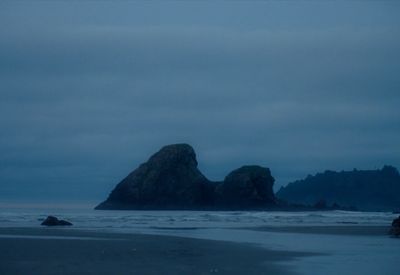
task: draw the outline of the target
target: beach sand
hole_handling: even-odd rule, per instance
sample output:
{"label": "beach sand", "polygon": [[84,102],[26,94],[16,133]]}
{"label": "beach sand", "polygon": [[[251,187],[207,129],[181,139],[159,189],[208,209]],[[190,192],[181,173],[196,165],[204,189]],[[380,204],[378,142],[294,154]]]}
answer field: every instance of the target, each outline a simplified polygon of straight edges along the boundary
{"label": "beach sand", "polygon": [[288,269],[279,264],[283,261],[289,261],[310,254],[303,253],[268,250],[248,244],[243,244],[227,242],[154,235],[107,233],[103,233],[55,228],[0,228],[0,274],[4,275],[11,274],[121,274],[186,274],[190,275],[201,274],[291,274]]}
{"label": "beach sand", "polygon": [[391,226],[380,226],[370,225],[372,226],[364,225],[329,225],[327,226],[281,226],[277,227],[269,226],[246,228],[251,230],[271,232],[284,233],[291,233],[312,234],[335,235],[360,236],[388,236]]}

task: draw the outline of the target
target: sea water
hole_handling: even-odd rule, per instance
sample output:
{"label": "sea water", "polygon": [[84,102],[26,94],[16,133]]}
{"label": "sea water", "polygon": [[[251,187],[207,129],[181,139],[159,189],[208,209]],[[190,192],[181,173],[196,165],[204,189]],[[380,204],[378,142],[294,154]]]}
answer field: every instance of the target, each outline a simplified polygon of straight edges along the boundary
{"label": "sea water", "polygon": [[111,230],[123,232],[135,232],[139,231],[144,233],[149,230],[153,232],[156,229],[195,229],[218,228],[235,228],[269,226],[291,226],[336,225],[389,225],[396,215],[389,212],[363,212],[341,211],[280,212],[276,211],[271,212],[267,211],[110,211],[86,209],[48,208],[10,208],[2,207],[0,210],[0,227],[32,227],[39,226],[41,221],[49,215],[53,215],[72,222],[77,229]]}

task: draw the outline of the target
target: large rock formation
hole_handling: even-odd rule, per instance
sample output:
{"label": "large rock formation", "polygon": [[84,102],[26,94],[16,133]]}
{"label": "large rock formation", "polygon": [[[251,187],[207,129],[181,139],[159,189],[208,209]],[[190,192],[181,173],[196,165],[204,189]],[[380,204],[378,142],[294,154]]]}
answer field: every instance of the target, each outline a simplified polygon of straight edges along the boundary
{"label": "large rock formation", "polygon": [[358,170],[337,172],[331,171],[327,171],[291,183],[279,190],[277,197],[292,203],[313,205],[319,201],[324,200],[329,206],[335,203],[345,207],[354,207],[360,210],[383,211],[392,211],[400,208],[400,175],[396,168],[389,166],[385,166],[379,170]]}
{"label": "large rock formation", "polygon": [[163,147],[159,152],[151,156],[149,160],[141,165],[118,184],[105,202],[96,207],[96,209],[177,209],[196,208],[206,205],[212,198],[210,192],[211,184],[205,176],[198,170],[196,156],[192,147],[186,144],[177,144]]}
{"label": "large rock formation", "polygon": [[217,186],[216,191],[216,201],[218,205],[235,209],[236,208],[261,208],[275,203],[275,197],[272,189],[274,180],[269,169],[258,166],[244,166],[231,172],[222,183]]}
{"label": "large rock formation", "polygon": [[189,144],[175,144],[163,147],[160,151],[155,154],[146,162],[142,164],[119,183],[111,193],[106,201],[97,206],[96,209],[208,209],[256,208],[265,207],[275,203],[272,187],[274,180],[269,169],[256,166],[246,166],[234,171],[226,177],[223,183],[209,181],[198,169],[195,152]]}

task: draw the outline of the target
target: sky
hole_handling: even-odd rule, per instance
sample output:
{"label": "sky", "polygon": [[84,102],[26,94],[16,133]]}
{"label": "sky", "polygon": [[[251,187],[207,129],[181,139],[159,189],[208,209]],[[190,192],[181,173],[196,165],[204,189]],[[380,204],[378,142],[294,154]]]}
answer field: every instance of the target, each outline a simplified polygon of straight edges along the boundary
{"label": "sky", "polygon": [[246,164],[257,164],[270,168],[276,180],[275,190],[291,181],[327,170],[376,169],[388,164],[400,167],[400,1],[394,1],[172,1],[0,1],[0,202],[53,201],[71,202],[102,201],[119,181],[164,145],[183,142],[191,144],[196,151],[201,171],[211,180],[221,180],[232,170]]}

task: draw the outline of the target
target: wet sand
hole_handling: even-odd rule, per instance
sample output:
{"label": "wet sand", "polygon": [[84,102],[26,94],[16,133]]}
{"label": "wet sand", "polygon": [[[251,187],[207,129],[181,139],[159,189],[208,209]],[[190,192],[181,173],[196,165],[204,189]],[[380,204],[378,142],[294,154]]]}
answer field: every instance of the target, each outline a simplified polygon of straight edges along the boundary
{"label": "wet sand", "polygon": [[311,254],[268,250],[248,244],[242,244],[219,241],[204,240],[176,237],[153,235],[106,233],[102,233],[64,229],[42,228],[0,228],[0,274],[42,274],[136,274],[140,275],[153,274],[247,274],[291,274],[290,270],[281,263]]}
{"label": "wet sand", "polygon": [[345,225],[341,226],[331,225],[326,226],[282,226],[278,227],[268,226],[263,227],[245,228],[251,230],[271,232],[286,233],[316,234],[336,235],[367,236],[388,236],[391,226],[379,226],[357,225]]}

